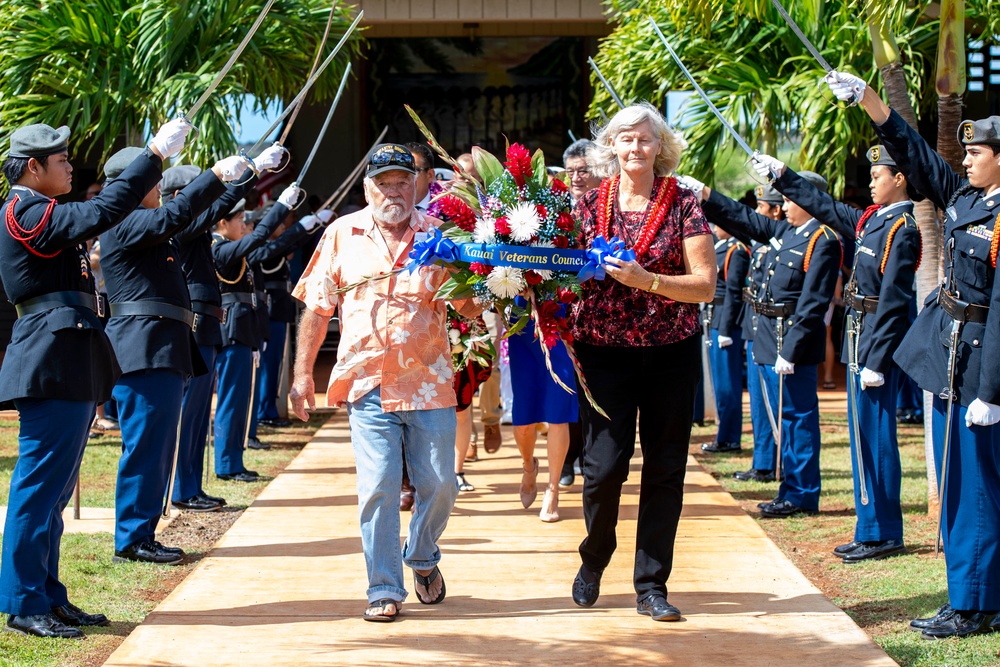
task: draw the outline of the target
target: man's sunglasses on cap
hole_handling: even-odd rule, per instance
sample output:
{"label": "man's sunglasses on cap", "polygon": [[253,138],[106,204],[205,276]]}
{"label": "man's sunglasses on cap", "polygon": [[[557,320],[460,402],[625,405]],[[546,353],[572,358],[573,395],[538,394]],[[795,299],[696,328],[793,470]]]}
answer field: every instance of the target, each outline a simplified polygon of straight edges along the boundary
{"label": "man's sunglasses on cap", "polygon": [[386,144],[376,149],[369,159],[367,172],[369,176],[393,169],[401,169],[412,174],[416,172],[415,161],[409,150],[402,146],[395,144]]}

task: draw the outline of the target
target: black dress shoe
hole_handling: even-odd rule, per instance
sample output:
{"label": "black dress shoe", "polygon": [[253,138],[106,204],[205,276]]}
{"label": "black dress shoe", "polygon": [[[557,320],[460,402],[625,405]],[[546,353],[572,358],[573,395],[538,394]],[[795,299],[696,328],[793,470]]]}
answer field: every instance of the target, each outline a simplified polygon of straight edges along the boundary
{"label": "black dress shoe", "polygon": [[929,617],[915,619],[910,622],[909,627],[915,630],[921,631],[925,629],[936,625],[950,618],[955,615],[956,611],[951,607],[950,602],[938,608],[934,614]]}
{"label": "black dress shoe", "polygon": [[558,482],[559,489],[566,489],[570,488],[574,485],[575,479],[575,475],[571,472],[561,476]]}
{"label": "black dress shoe", "polygon": [[128,561],[134,561],[168,565],[178,564],[183,558],[183,552],[174,548],[167,548],[155,541],[141,542],[131,545],[122,551],[115,551],[115,555],[112,559],[114,563],[120,563]]}
{"label": "black dress shoe", "polygon": [[677,608],[667,602],[666,598],[662,595],[658,593],[652,593],[637,602],[637,613],[643,615],[647,615],[656,621],[679,621],[681,618],[681,613]]}
{"label": "black dress shoe", "polygon": [[81,630],[67,625],[60,620],[55,614],[50,612],[46,614],[20,616],[16,615],[10,615],[4,629],[5,631],[38,637],[49,638],[74,639],[81,639],[85,636]]}
{"label": "black dress shoe", "polygon": [[782,502],[782,500],[780,497],[770,501],[763,501],[757,504],[758,509],[764,509],[765,507],[775,503]]}
{"label": "black dress shoe", "polygon": [[775,481],[775,476],[773,471],[769,470],[758,470],[752,468],[746,471],[740,471],[733,474],[734,479],[741,481],[767,482],[771,482]]}
{"label": "black dress shoe", "polygon": [[259,481],[259,474],[248,470],[232,474],[217,474],[216,477],[221,480],[228,481],[251,482]]}
{"label": "black dress shoe", "polygon": [[266,451],[271,449],[271,445],[266,443],[261,442],[259,439],[254,437],[255,438],[248,438],[247,445],[249,449]]}
{"label": "black dress shoe", "polygon": [[290,420],[278,418],[273,419],[264,419],[258,420],[258,424],[263,425],[274,428],[285,428],[290,426],[293,424]]}
{"label": "black dress shoe", "polygon": [[925,639],[943,639],[953,637],[962,637],[991,632],[990,624],[996,613],[989,613],[969,611],[965,612],[956,611],[952,616],[924,629],[921,636]]}
{"label": "black dress shoe", "polygon": [[227,502],[224,498],[212,496],[207,494],[203,492],[197,495],[197,497],[210,501],[218,503],[221,506],[226,506]]}
{"label": "black dress shoe", "polygon": [[713,441],[715,442],[703,444],[701,447],[701,451],[712,453],[718,453],[736,451],[741,451],[741,444],[737,442],[733,443],[731,442],[727,442]]}
{"label": "black dress shoe", "polygon": [[838,546],[833,549],[834,554],[841,557],[863,546],[863,542],[854,540],[849,543],[843,544]]}
{"label": "black dress shoe", "polygon": [[205,497],[197,495],[183,501],[173,501],[172,505],[176,508],[183,510],[197,512],[209,512],[221,510],[222,505]]}
{"label": "black dress shoe", "polygon": [[[582,564],[574,580],[572,590],[572,595],[574,603],[582,607],[592,607],[596,602],[600,593],[600,581],[602,573],[595,573],[591,571]],[[585,577],[585,572],[591,576],[592,582],[588,581]]]}
{"label": "black dress shoe", "polygon": [[808,510],[806,510],[784,499],[779,499],[772,502],[761,507],[762,516],[768,518],[787,518],[802,513],[812,513]]}
{"label": "black dress shoe", "polygon": [[880,542],[864,543],[859,547],[852,551],[843,555],[843,563],[854,563],[866,560],[876,560],[906,553],[905,546],[901,540],[885,540]]}
{"label": "black dress shoe", "polygon": [[103,614],[90,614],[86,613],[71,603],[57,607],[54,607],[51,611],[64,625],[77,627],[82,626],[108,626],[110,623],[109,619]]}

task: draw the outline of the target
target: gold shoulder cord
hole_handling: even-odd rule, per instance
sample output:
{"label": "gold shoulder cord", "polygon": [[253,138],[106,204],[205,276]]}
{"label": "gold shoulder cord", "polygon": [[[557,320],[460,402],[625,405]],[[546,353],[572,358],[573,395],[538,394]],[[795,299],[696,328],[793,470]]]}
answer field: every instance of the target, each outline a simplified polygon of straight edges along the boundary
{"label": "gold shoulder cord", "polygon": [[[227,280],[216,270],[215,272],[218,280],[223,283],[229,285],[234,285],[240,282],[245,275],[248,265],[246,257],[242,257],[242,264],[240,272],[236,278],[232,280]],[[212,245],[214,246],[219,239],[213,235]]]}

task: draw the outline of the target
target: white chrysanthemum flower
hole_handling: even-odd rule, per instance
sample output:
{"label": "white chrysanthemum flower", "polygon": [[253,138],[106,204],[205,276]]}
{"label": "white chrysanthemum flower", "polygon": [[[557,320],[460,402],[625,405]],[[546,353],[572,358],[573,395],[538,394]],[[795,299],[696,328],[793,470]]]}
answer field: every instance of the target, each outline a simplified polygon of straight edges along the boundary
{"label": "white chrysanthemum flower", "polygon": [[459,331],[455,329],[450,329],[448,333],[450,340],[452,344],[458,344],[461,339],[461,335]]}
{"label": "white chrysanthemum flower", "polygon": [[535,205],[522,202],[510,209],[506,217],[510,226],[512,239],[519,242],[525,242],[529,240],[538,233],[541,223]]}
{"label": "white chrysanthemum flower", "polygon": [[[547,248],[555,248],[555,245],[550,241],[539,239],[538,241],[532,244],[532,247]],[[538,269],[533,269],[537,274],[541,276],[543,280],[550,280],[552,277],[554,272],[550,270]]]}
{"label": "white chrysanthemum flower", "polygon": [[514,297],[523,291],[526,286],[523,276],[522,270],[513,267],[503,266],[497,266],[492,269],[485,282],[491,292],[501,299],[509,299]]}
{"label": "white chrysanthemum flower", "polygon": [[495,234],[495,224],[493,219],[485,217],[477,219],[473,233],[473,240],[475,243],[490,244],[494,244],[496,239]]}

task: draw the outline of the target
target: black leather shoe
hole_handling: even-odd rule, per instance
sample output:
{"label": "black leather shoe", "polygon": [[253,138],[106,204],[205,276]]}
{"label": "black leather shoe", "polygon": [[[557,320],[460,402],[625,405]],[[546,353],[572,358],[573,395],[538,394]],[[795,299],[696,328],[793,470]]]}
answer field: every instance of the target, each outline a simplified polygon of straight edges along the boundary
{"label": "black leather shoe", "polygon": [[764,509],[765,507],[775,503],[784,502],[780,497],[770,501],[763,501],[757,504],[758,509]]}
{"label": "black leather shoe", "polygon": [[843,544],[838,546],[833,549],[833,553],[838,556],[842,557],[863,546],[863,542],[854,540],[849,543]]}
{"label": "black leather shoe", "polygon": [[222,505],[205,497],[197,495],[183,501],[173,501],[172,505],[176,508],[183,510],[197,512],[209,512],[221,510]]}
{"label": "black leather shoe", "polygon": [[812,513],[784,499],[779,499],[763,506],[761,509],[762,516],[768,518],[787,518],[802,513]]}
{"label": "black leather shoe", "polygon": [[956,611],[952,616],[924,629],[921,636],[925,639],[943,639],[953,637],[962,637],[991,632],[990,622],[996,614],[979,612],[964,612]]}
{"label": "black leather shoe", "polygon": [[267,426],[273,428],[285,428],[290,426],[293,424],[290,420],[278,418],[273,419],[264,419],[258,420],[258,424]]}
{"label": "black leather shoe", "polygon": [[740,443],[713,441],[715,442],[703,444],[701,447],[701,451],[712,453],[718,453],[736,451],[740,451],[741,447]]}
{"label": "black leather shoe", "polygon": [[77,627],[84,626],[107,626],[111,624],[109,620],[104,614],[90,614],[86,613],[71,603],[57,607],[54,607],[51,611],[64,625]]}
{"label": "black leather shoe", "polygon": [[575,476],[571,471],[570,473],[562,475],[558,481],[558,485],[560,489],[566,489],[570,488],[574,485],[575,481]]}
{"label": "black leather shoe", "polygon": [[251,482],[255,482],[259,480],[259,476],[256,472],[248,470],[232,474],[217,474],[216,477],[221,480],[228,481]]}
{"label": "black leather shoe", "polygon": [[217,503],[222,506],[226,506],[227,502],[224,498],[212,496],[207,494],[203,492],[197,496],[197,497],[211,501]]}
{"label": "black leather shoe", "polygon": [[915,619],[910,622],[909,627],[915,630],[921,631],[925,629],[939,624],[955,615],[956,611],[951,607],[950,602],[938,608],[934,614],[929,617]]}
{"label": "black leather shoe", "polygon": [[[592,607],[596,602],[600,593],[600,580],[603,573],[596,573],[592,572],[582,564],[574,580],[572,590],[572,595],[574,603],[582,607]],[[584,572],[588,573],[594,580],[592,583],[587,581],[584,576]]]}
{"label": "black leather shoe", "polygon": [[134,561],[168,565],[178,564],[183,558],[183,552],[177,553],[178,549],[168,549],[153,541],[136,543],[121,551],[115,551],[115,555],[112,559],[114,563],[120,563],[128,561]]}
{"label": "black leather shoe", "polygon": [[864,543],[856,549],[843,555],[843,563],[855,563],[867,560],[876,560],[906,553],[905,546],[901,540],[886,540],[881,542],[869,543]]}
{"label": "black leather shoe", "polygon": [[271,449],[271,445],[266,443],[261,442],[259,439],[254,437],[255,438],[248,438],[247,445],[248,449],[258,450],[262,450],[266,451]]}
{"label": "black leather shoe", "polygon": [[176,547],[168,547],[157,541],[155,539],[150,543],[157,548],[167,553],[173,553],[178,554],[182,556],[186,554],[183,549]]}
{"label": "black leather shoe", "polygon": [[773,471],[767,470],[759,470],[751,468],[751,469],[734,473],[733,478],[740,481],[769,482],[775,481],[775,476]]}
{"label": "black leather shoe", "polygon": [[46,614],[16,616],[18,615],[10,615],[4,629],[6,631],[26,635],[45,638],[82,639],[84,634],[81,630],[67,625],[61,621],[55,614],[50,612]]}
{"label": "black leather shoe", "polygon": [[648,615],[655,621],[679,621],[681,618],[681,613],[677,608],[667,602],[666,598],[658,593],[652,593],[637,602],[637,613],[643,615]]}

